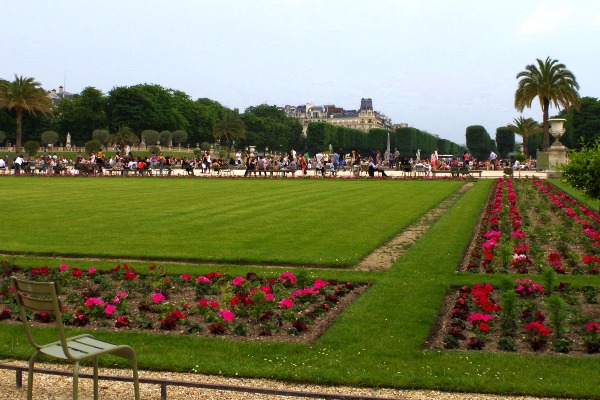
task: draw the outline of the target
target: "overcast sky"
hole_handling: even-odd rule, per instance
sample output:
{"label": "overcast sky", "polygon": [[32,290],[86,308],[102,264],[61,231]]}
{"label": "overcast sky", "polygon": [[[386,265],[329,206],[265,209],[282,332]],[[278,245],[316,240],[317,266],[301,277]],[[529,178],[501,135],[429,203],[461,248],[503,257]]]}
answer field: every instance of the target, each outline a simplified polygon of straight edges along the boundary
{"label": "overcast sky", "polygon": [[[538,58],[556,58],[576,76],[582,96],[600,97],[600,0],[514,0],[492,1],[470,0],[349,0],[307,1],[285,0],[188,0],[184,1],[130,0],[75,1],[56,0],[28,2],[5,1],[1,8],[0,21],[3,41],[0,59],[0,77],[12,80],[15,74],[36,78],[48,91],[63,85],[68,92],[77,93],[90,85],[106,93],[114,87],[147,83],[184,91],[194,99],[204,97],[217,101],[228,107],[242,109],[264,103],[271,105],[331,104],[348,109],[358,109],[361,97],[372,98],[375,110],[388,115],[394,123],[403,123],[461,144],[465,142],[465,128],[471,125],[483,125],[493,138],[496,128],[510,123],[519,115],[513,105],[518,73]],[[537,105],[523,115],[541,121],[541,111]]]}

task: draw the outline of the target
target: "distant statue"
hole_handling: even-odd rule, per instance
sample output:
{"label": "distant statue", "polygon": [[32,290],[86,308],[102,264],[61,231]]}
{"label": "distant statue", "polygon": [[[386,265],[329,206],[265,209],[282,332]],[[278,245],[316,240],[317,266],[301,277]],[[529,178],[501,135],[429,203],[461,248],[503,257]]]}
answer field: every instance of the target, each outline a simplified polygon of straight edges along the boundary
{"label": "distant statue", "polygon": [[66,140],[66,147],[69,148],[71,147],[71,137],[70,133],[67,133]]}
{"label": "distant statue", "polygon": [[416,153],[416,159],[419,160],[421,159],[420,154],[421,154],[421,150],[419,148]]}

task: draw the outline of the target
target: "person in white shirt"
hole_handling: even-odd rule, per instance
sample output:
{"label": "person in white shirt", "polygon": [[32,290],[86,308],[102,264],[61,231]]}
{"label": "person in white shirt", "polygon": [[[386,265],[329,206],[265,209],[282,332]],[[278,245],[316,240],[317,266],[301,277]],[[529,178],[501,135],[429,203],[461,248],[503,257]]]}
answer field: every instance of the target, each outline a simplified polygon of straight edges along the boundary
{"label": "person in white shirt", "polygon": [[236,165],[241,165],[242,163],[242,155],[240,151],[238,150],[235,155],[236,157]]}
{"label": "person in white shirt", "polygon": [[24,162],[22,155],[20,155],[14,160],[15,174],[16,175],[20,174],[21,169]]}
{"label": "person in white shirt", "polygon": [[491,168],[492,166],[492,170],[496,170],[496,168],[497,154],[493,151],[492,150],[489,157]]}

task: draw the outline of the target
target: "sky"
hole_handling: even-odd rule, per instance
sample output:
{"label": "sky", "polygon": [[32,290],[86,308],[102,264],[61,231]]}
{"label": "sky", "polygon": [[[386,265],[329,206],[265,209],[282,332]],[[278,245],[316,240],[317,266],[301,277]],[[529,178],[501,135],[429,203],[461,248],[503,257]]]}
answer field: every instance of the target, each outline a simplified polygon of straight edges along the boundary
{"label": "sky", "polygon": [[538,101],[520,115],[514,107],[514,95],[517,85],[516,75],[538,59],[555,58],[576,76],[582,96],[600,98],[600,0],[514,0],[492,1],[470,0],[332,0],[317,2],[290,0],[106,0],[101,1],[57,0],[50,2],[40,0],[29,2],[4,1],[0,13],[3,42],[0,57],[0,78],[12,80],[15,74],[35,78],[47,91],[63,85],[68,92],[77,93],[90,86],[107,93],[114,87],[148,83],[182,91],[194,98],[210,98],[230,108],[244,109],[261,104],[275,105],[330,104],[347,109],[359,109],[361,98],[371,98],[375,110],[390,117],[394,123],[403,123],[464,145],[466,127],[481,124],[494,139],[497,127],[505,126],[521,115],[541,121],[542,116]]}

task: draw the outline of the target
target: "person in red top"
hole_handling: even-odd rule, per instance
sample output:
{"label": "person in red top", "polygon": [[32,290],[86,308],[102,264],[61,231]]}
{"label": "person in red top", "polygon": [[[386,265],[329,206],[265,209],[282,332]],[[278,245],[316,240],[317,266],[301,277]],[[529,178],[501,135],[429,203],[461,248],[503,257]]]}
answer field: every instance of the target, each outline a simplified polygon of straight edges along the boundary
{"label": "person in red top", "polygon": [[145,168],[145,163],[143,159],[139,157],[137,165],[137,169],[141,177],[142,173],[143,175],[143,171]]}
{"label": "person in red top", "polygon": [[468,167],[470,163],[470,156],[468,152],[466,151],[464,151],[463,156],[463,165]]}

